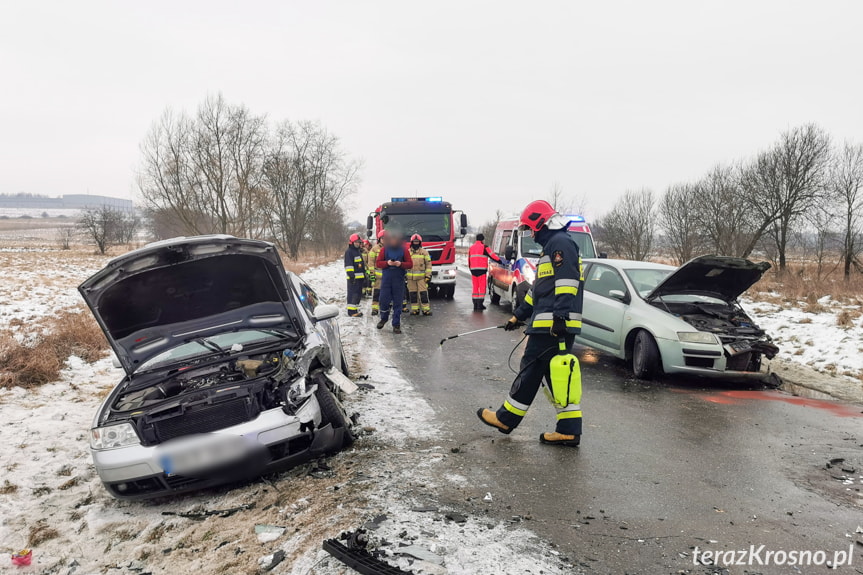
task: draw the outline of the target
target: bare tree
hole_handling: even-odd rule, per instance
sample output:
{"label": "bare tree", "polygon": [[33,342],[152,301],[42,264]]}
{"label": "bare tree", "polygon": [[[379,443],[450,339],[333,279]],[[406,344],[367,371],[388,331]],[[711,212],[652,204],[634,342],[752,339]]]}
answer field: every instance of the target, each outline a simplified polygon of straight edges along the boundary
{"label": "bare tree", "polygon": [[829,187],[830,195],[836,203],[839,217],[841,221],[843,274],[846,280],[850,278],[852,266],[856,264],[859,270],[862,266],[856,261],[863,247],[863,188],[863,145],[846,142],[836,153],[829,170]]}
{"label": "bare tree", "polygon": [[108,206],[84,210],[79,217],[78,226],[85,238],[93,242],[100,254],[105,254],[110,246],[117,242],[118,235],[124,216],[123,212],[114,209]]}
{"label": "bare tree", "polygon": [[787,267],[787,249],[793,224],[813,206],[824,193],[828,163],[830,156],[830,138],[819,126],[809,124],[788,131],[782,134],[778,143],[768,150],[759,154],[752,164],[743,173],[744,195],[750,208],[760,221],[758,228],[760,232],[767,232],[775,244],[780,272],[784,272]]}
{"label": "bare tree", "polygon": [[586,195],[582,195],[575,197],[566,194],[559,182],[554,182],[547,197],[547,201],[554,207],[556,211],[562,214],[573,214],[584,215],[587,210],[588,204],[588,200]]}
{"label": "bare tree", "polygon": [[128,212],[123,214],[117,225],[116,235],[115,239],[116,243],[125,245],[132,244],[136,238],[138,233],[141,228],[141,218],[133,212]]}
{"label": "bare tree", "polygon": [[655,200],[653,192],[646,188],[639,191],[627,191],[616,203],[610,212],[600,219],[599,226],[601,233],[600,240],[607,245],[610,251],[617,256],[633,260],[645,260],[650,254],[654,242],[656,225],[654,216]]}
{"label": "bare tree", "polygon": [[677,184],[670,187],[660,200],[658,208],[659,221],[667,243],[679,265],[688,261],[701,252],[704,242],[704,236],[698,216],[697,205],[699,193],[698,186],[693,184]]}
{"label": "bare tree", "polygon": [[739,168],[729,165],[715,165],[695,186],[692,207],[695,213],[695,223],[699,228],[704,241],[703,249],[715,254],[742,257],[747,257],[754,248],[758,238],[762,234],[756,229],[752,212],[747,203],[742,200]]}
{"label": "bare tree", "polygon": [[71,243],[74,238],[76,232],[75,228],[68,226],[57,228],[55,236],[56,241],[62,250],[69,250],[71,247]]}
{"label": "bare tree", "polygon": [[503,217],[503,211],[497,209],[492,219],[484,223],[480,229],[479,232],[483,234],[489,244],[493,239],[499,223]]}

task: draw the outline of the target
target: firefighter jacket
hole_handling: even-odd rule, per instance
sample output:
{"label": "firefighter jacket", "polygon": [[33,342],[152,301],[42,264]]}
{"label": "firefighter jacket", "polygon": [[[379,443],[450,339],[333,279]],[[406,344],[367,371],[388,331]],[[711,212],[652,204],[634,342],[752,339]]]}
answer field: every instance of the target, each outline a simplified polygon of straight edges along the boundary
{"label": "firefighter jacket", "polygon": [[364,259],[362,250],[357,248],[350,244],[344,253],[344,265],[346,276],[349,281],[357,281],[366,279],[366,273]]}
{"label": "firefighter jacket", "polygon": [[425,278],[425,279],[430,280],[432,276],[432,265],[430,255],[426,249],[421,247],[415,251],[412,247],[410,253],[413,264],[411,269],[407,273],[407,278],[410,279],[417,280]]}
{"label": "firefighter jacket", "polygon": [[501,259],[489,248],[482,241],[477,241],[469,248],[468,257],[468,265],[473,276],[480,276],[486,274],[488,269],[488,259],[490,258],[499,263],[502,263]]}
{"label": "firefighter jacket", "polygon": [[526,334],[548,334],[556,317],[566,321],[567,334],[580,334],[582,324],[583,294],[582,290],[584,282],[581,259],[578,247],[565,230],[550,230],[543,228],[534,237],[543,247],[543,252],[538,261],[535,282],[514,314],[521,321],[527,321]]}
{"label": "firefighter jacket", "polygon": [[382,274],[382,270],[376,267],[376,262],[378,255],[382,249],[382,247],[379,243],[372,246],[368,253],[367,259],[368,263],[368,274],[370,279],[381,278]]}

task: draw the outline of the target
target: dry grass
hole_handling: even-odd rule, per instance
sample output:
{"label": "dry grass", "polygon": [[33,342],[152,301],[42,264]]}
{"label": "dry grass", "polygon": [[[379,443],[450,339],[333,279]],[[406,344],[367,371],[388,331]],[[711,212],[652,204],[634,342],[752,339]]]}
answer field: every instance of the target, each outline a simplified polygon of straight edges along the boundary
{"label": "dry grass", "polygon": [[4,495],[16,493],[19,489],[17,485],[10,483],[8,479],[5,479],[2,485],[0,485],[0,494]]}
{"label": "dry grass", "polygon": [[[818,278],[817,267],[813,264],[789,264],[789,268],[782,276],[772,270],[753,288],[753,292],[761,292],[765,297],[759,296],[759,300],[770,299],[771,294],[776,294],[781,302],[792,303],[805,302],[805,311],[815,313],[825,312],[824,306],[818,303],[819,299],[828,295],[835,301],[851,305],[863,305],[863,274],[855,273],[846,281],[838,270]],[[774,303],[780,303],[775,296],[772,299]]]}
{"label": "dry grass", "polygon": [[58,530],[48,525],[45,520],[41,520],[29,528],[28,537],[28,547],[35,547],[49,540],[54,539],[60,536],[60,534]]}
{"label": "dry grass", "polygon": [[289,271],[299,275],[312,268],[330,263],[342,255],[340,254],[334,254],[326,255],[303,253],[295,260],[288,259],[283,253],[282,259],[284,267]]}
{"label": "dry grass", "polygon": [[92,316],[82,309],[77,312],[65,310],[60,312],[47,322],[47,329],[41,334],[34,335],[33,340],[24,345],[12,336],[11,332],[0,333],[0,387],[30,387],[56,381],[69,355],[76,355],[89,363],[103,357],[107,346],[104,336]]}

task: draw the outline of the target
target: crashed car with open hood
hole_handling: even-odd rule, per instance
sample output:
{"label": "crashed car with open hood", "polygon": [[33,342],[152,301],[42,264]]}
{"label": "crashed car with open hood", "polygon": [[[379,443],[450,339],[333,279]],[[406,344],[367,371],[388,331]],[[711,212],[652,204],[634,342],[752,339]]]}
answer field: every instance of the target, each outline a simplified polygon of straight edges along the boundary
{"label": "crashed car with open hood", "polygon": [[583,326],[578,342],[607,352],[630,362],[635,377],[648,379],[662,373],[686,373],[711,377],[764,377],[761,367],[763,358],[772,359],[778,351],[771,339],[747,314],[738,303],[738,297],[755,284],[770,267],[768,263],[755,263],[745,259],[719,256],[700,256],[679,267],[636,261],[600,259],[584,261],[584,303]]}
{"label": "crashed car with open hood", "polygon": [[275,247],[270,243],[224,236],[201,236],[156,242],[111,260],[106,267],[82,283],[79,290],[105,334],[125,375],[99,408],[89,436],[95,468],[108,491],[117,498],[146,498],[181,492],[249,478],[295,465],[309,458],[340,449],[352,442],[351,423],[340,401],[342,393],[352,391],[337,324],[338,306],[320,304],[313,289],[284,268]]}

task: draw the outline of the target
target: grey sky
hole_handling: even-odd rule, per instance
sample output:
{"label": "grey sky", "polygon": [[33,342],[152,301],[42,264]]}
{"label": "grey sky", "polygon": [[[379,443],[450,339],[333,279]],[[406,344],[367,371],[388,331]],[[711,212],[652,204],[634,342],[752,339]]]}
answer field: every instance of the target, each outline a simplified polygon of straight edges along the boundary
{"label": "grey sky", "polygon": [[698,177],[715,162],[735,159],[768,145],[784,128],[813,120],[839,138],[863,139],[863,34],[863,2],[425,2],[10,2],[0,3],[0,192],[81,193],[133,196],[138,144],[165,107],[193,109],[207,94],[218,92],[274,119],[318,119],[341,138],[346,149],[364,160],[363,183],[352,210],[358,218],[392,195],[443,195],[481,224],[497,208],[515,212],[529,199],[546,196],[554,181],[568,193],[588,195],[590,215],[602,213],[624,189],[647,186],[660,191],[670,182]]}

